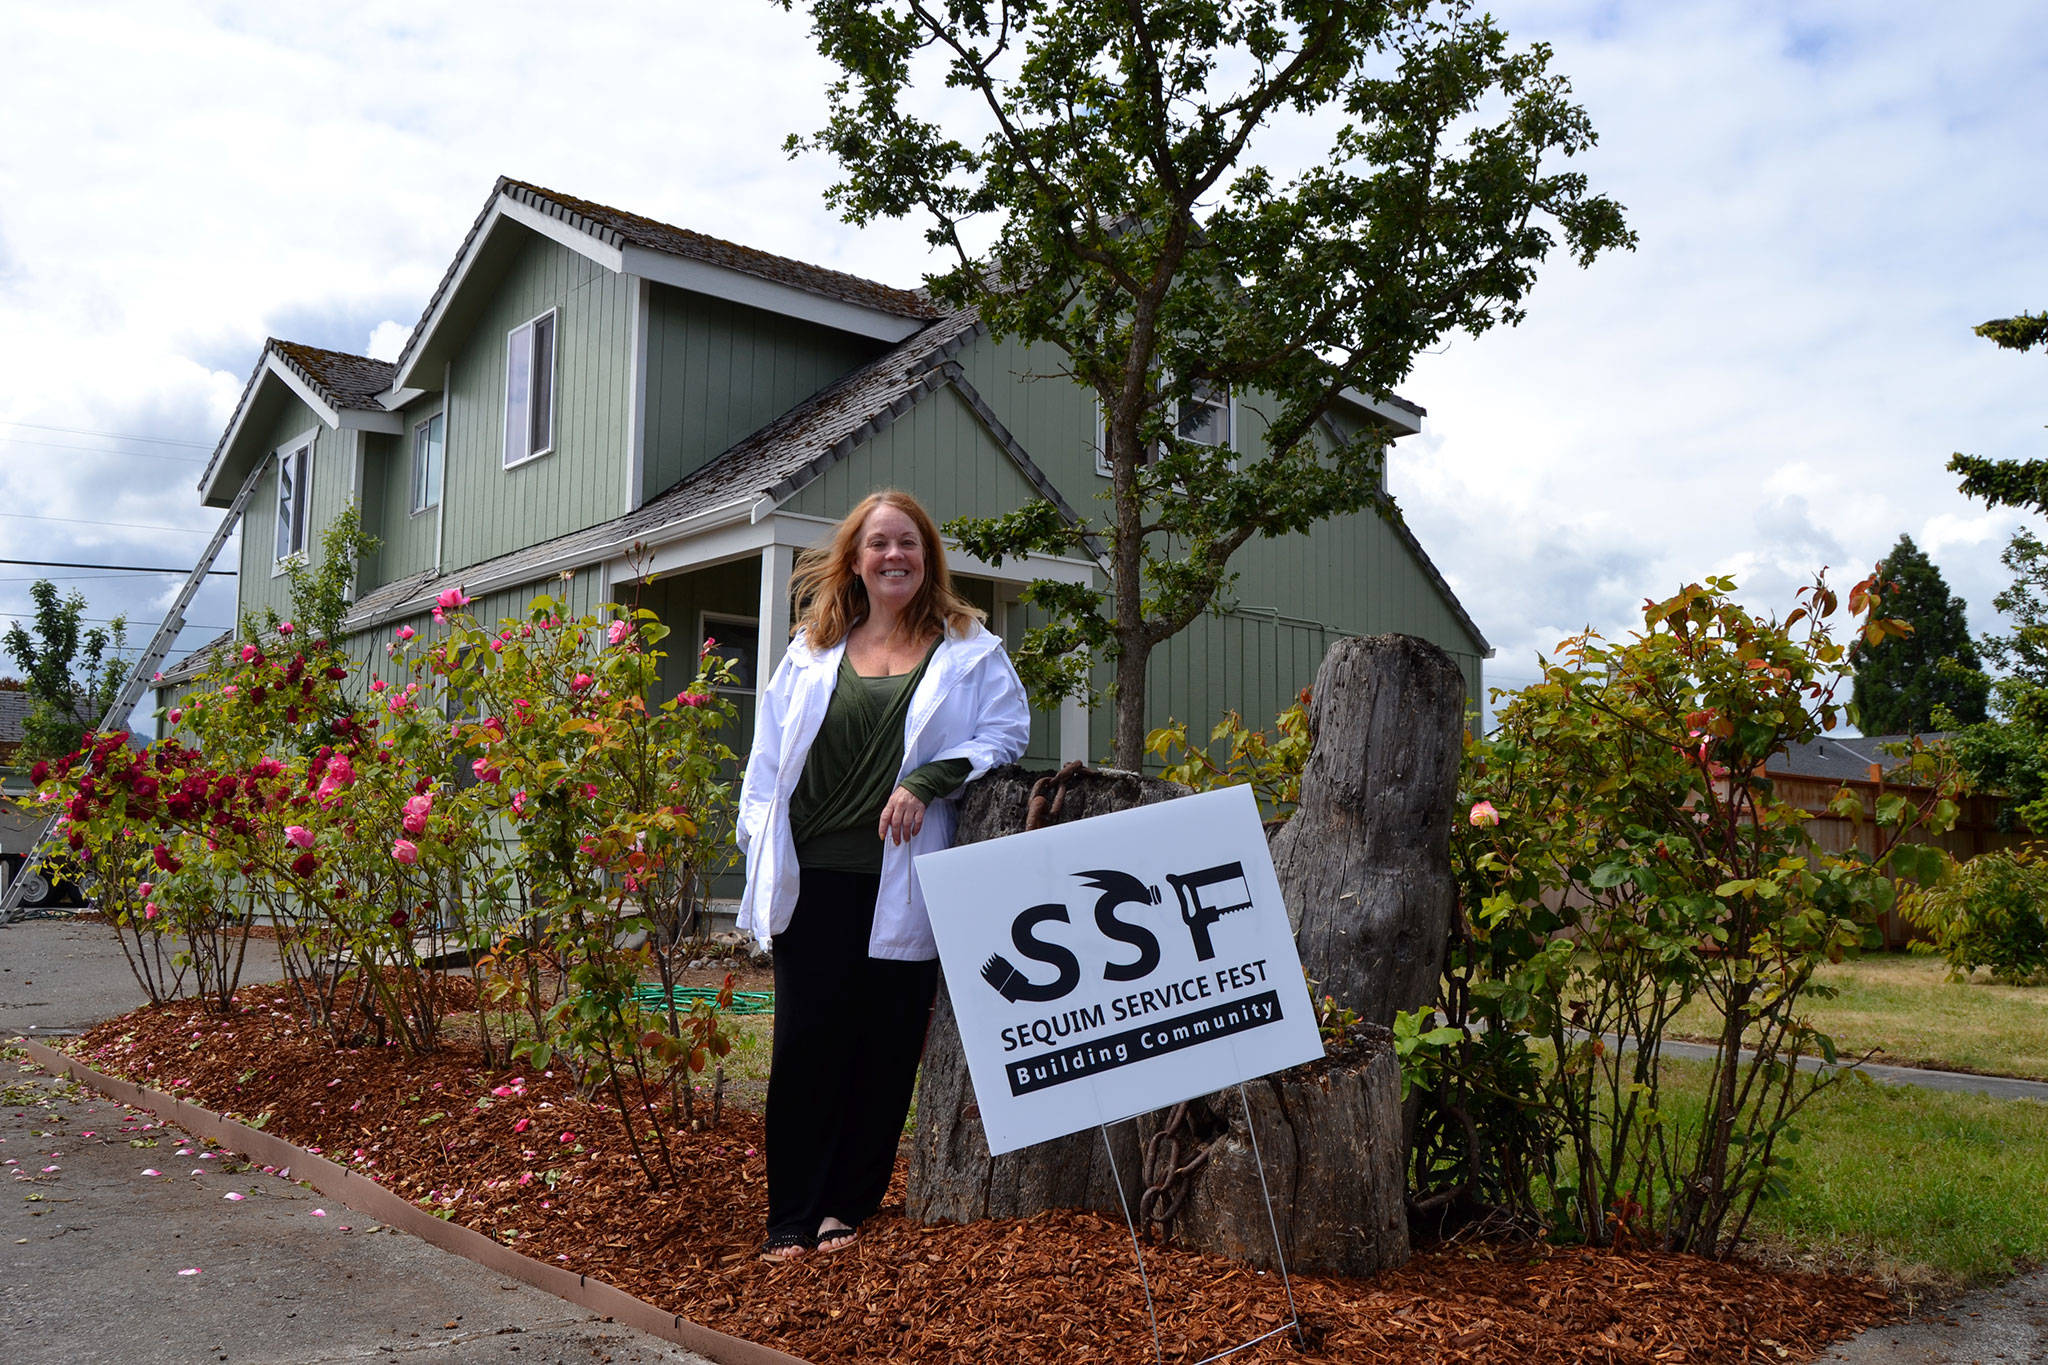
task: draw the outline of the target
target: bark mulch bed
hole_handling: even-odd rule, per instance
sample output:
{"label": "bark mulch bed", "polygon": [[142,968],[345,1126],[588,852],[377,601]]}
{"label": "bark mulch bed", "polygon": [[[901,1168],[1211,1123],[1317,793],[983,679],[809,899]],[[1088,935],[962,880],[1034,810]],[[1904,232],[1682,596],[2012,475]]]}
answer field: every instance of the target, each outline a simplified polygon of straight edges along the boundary
{"label": "bark mulch bed", "polygon": [[[1019,1221],[925,1228],[901,1217],[902,1169],[889,1207],[850,1250],[779,1266],[756,1260],[766,1199],[760,1118],[728,1109],[719,1128],[679,1139],[676,1186],[650,1194],[625,1149],[615,1113],[578,1097],[560,1074],[485,1071],[470,1050],[410,1060],[389,1047],[336,1051],[303,1028],[280,987],[243,988],[241,1014],[213,1020],[183,1002],[114,1019],[73,1041],[72,1052],[89,1065],[228,1113],[374,1177],[403,1196],[542,1260],[561,1263],[705,1325],[816,1361],[1151,1361],[1152,1335],[1127,1233],[1120,1222],[1080,1213],[1050,1213]],[[1366,1281],[1298,1275],[1293,1291],[1309,1330],[1306,1350],[1285,1333],[1232,1360],[1360,1362],[1600,1362],[1604,1365],[1809,1360],[1835,1339],[1900,1315],[1872,1282],[1642,1251],[1602,1252],[1541,1246],[1458,1245],[1419,1253],[1406,1268]],[[1167,1360],[1193,1362],[1286,1322],[1286,1301],[1278,1278],[1223,1259],[1149,1245],[1145,1254]]]}

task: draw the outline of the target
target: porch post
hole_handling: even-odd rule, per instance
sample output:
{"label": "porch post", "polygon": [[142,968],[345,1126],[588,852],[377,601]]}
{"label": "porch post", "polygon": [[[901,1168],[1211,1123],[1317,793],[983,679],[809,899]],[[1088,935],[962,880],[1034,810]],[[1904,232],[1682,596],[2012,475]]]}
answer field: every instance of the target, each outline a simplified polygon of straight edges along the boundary
{"label": "porch post", "polygon": [[1069,696],[1061,700],[1058,711],[1059,741],[1059,758],[1062,765],[1071,762],[1088,760],[1090,713],[1082,698]]}
{"label": "porch post", "polygon": [[792,622],[789,601],[789,582],[794,569],[796,547],[772,542],[762,551],[758,616],[757,689],[764,688],[782,659],[787,645]]}

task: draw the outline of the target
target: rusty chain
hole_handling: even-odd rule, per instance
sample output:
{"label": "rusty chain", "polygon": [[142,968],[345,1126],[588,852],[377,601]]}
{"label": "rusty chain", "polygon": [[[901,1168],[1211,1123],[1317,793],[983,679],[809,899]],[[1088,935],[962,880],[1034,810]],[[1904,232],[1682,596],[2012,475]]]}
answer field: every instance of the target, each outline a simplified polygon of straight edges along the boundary
{"label": "rusty chain", "polygon": [[[1031,788],[1024,829],[1028,831],[1041,828],[1049,816],[1059,816],[1062,812],[1069,779],[1086,770],[1085,762],[1077,760],[1068,763],[1055,774],[1038,779]],[[1051,796],[1046,794],[1050,788]]]}

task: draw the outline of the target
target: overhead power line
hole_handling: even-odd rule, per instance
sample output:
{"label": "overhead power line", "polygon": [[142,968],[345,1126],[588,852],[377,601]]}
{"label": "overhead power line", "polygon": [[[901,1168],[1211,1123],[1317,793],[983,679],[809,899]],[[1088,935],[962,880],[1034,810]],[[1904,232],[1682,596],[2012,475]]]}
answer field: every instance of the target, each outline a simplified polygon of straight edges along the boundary
{"label": "overhead power line", "polygon": [[48,450],[65,451],[128,458],[148,459],[153,461],[192,464],[206,464],[205,457],[191,457],[33,440],[10,436],[0,436],[0,444],[31,446]]}
{"label": "overhead power line", "polygon": [[81,519],[32,514],[10,513],[0,513],[0,518],[36,520],[78,525],[166,531],[193,534],[213,534],[209,529],[153,524],[132,523],[91,519]]}
{"label": "overhead power line", "polygon": [[[0,558],[0,564],[47,567],[101,569],[125,572],[158,573],[183,575],[192,572],[187,568],[104,564],[64,561],[43,561],[22,559]],[[209,575],[237,576],[238,571],[213,569],[207,571]]]}
{"label": "overhead power line", "polygon": [[213,448],[209,443],[125,433],[5,420],[0,420],[0,425],[68,434],[91,436],[208,450]]}

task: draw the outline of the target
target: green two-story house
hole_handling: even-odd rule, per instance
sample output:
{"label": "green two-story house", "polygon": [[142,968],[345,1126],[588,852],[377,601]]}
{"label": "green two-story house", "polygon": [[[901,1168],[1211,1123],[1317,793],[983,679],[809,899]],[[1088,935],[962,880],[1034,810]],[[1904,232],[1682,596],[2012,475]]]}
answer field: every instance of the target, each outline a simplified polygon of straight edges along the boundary
{"label": "green two-story house", "polygon": [[[913,491],[939,519],[1004,512],[1039,497],[1082,511],[1107,487],[1094,398],[1028,345],[991,339],[972,313],[946,313],[924,295],[779,257],[511,180],[499,180],[395,363],[270,340],[199,484],[205,504],[225,508],[254,474],[240,543],[239,614],[286,607],[286,565],[319,550],[321,527],[353,499],[382,548],[359,567],[350,626],[353,651],[381,668],[392,628],[421,624],[441,590],[462,587],[481,619],[520,615],[537,592],[565,596],[577,611],[609,599],[653,608],[669,626],[676,670],[689,666],[706,635],[739,660],[747,692],[776,665],[790,630],[788,583],[795,559],[867,492],[886,485]],[[1475,702],[1489,645],[1401,521],[1363,512],[1240,551],[1232,611],[1201,620],[1154,655],[1148,705],[1153,724],[1178,716],[1200,732],[1226,708],[1266,722],[1310,682],[1329,642],[1346,635],[1401,631],[1434,641],[1459,660]],[[1013,644],[1029,623],[1018,593],[1034,577],[1107,584],[1103,564],[1080,555],[983,563],[954,550],[955,573]],[[1109,711],[1072,703],[1037,717],[1027,762],[1100,757],[1109,751]],[[1264,433],[1258,404],[1223,398],[1189,425],[1231,452],[1256,453]],[[1360,398],[1344,420],[1381,424],[1397,437],[1420,431],[1421,409]],[[204,652],[164,675],[167,690],[188,682]]]}

